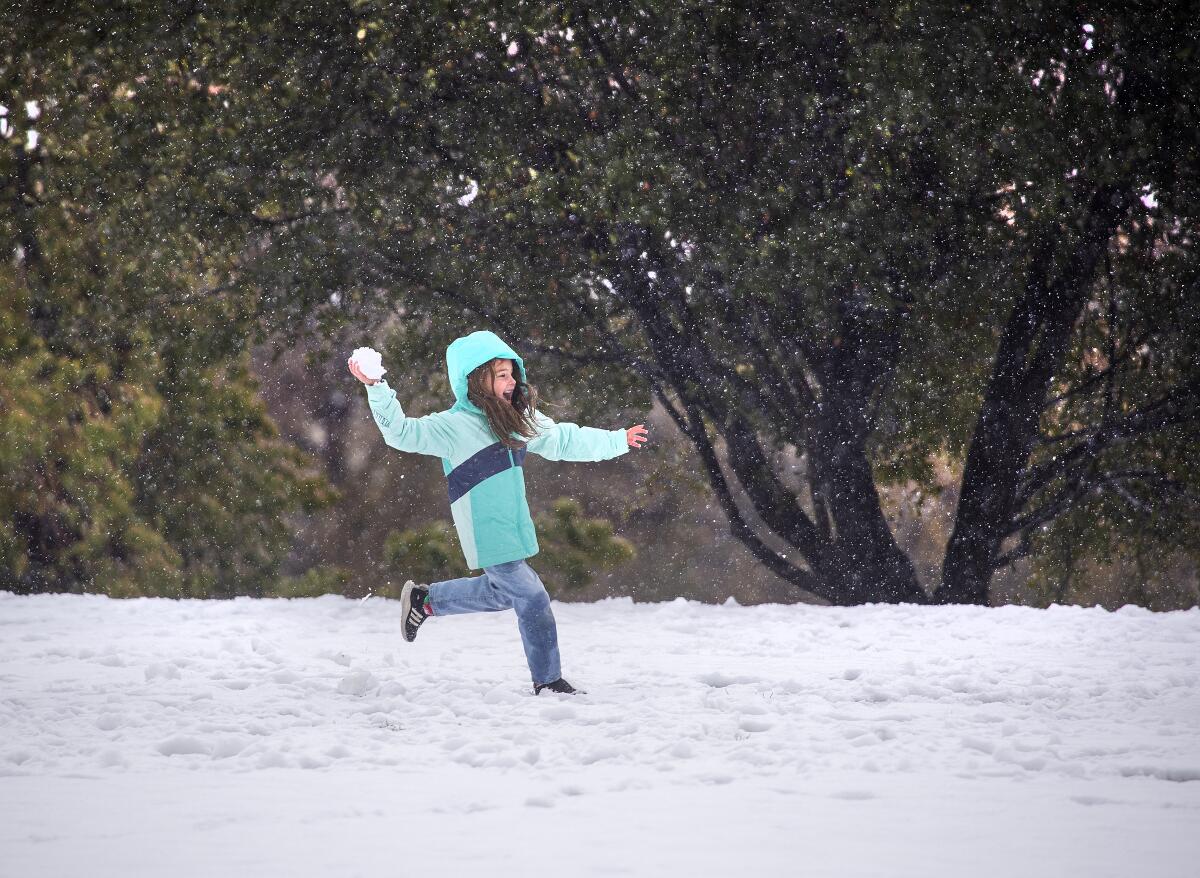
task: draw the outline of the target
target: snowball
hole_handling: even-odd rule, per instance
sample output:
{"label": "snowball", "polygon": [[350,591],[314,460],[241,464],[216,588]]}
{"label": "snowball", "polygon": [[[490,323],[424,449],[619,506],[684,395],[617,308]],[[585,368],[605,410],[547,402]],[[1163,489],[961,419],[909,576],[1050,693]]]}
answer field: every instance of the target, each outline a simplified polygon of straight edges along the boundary
{"label": "snowball", "polygon": [[369,347],[361,347],[354,350],[350,358],[370,380],[379,380],[387,371],[382,365],[380,353]]}

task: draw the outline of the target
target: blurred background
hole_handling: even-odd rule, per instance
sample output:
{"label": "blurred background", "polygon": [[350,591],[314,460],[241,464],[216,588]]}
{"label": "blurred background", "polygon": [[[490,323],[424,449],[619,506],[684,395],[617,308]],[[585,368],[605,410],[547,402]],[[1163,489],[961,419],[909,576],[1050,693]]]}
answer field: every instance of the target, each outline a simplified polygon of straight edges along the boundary
{"label": "blurred background", "polygon": [[1200,260],[1197,256],[1200,64],[1186,3],[1149,11],[1108,4],[1037,2],[966,17],[929,3],[425,5],[322,1],[216,5],[62,4],[0,10],[0,241],[0,589],[193,597],[395,594],[401,583],[464,576],[438,461],[388,450],[344,361],[361,344],[382,350],[390,384],[412,416],[448,406],[444,345],[473,329],[493,329],[522,353],[553,418],[608,428],[650,424],[647,448],[602,464],[525,463],[543,550],[535,565],[559,600],[640,600],[1139,604],[1164,611],[1200,602]]}

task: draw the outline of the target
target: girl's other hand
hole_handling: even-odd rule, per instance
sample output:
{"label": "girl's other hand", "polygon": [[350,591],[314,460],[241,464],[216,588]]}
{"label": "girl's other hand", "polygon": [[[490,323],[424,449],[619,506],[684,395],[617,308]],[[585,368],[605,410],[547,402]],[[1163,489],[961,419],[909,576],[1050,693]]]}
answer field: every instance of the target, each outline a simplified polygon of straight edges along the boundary
{"label": "girl's other hand", "polygon": [[361,371],[353,359],[348,358],[347,363],[349,370],[353,375],[356,378],[364,384],[370,386],[377,383],[377,379],[370,379]]}
{"label": "girl's other hand", "polygon": [[637,425],[626,429],[628,447],[633,448],[640,448],[647,440],[647,431],[644,425]]}

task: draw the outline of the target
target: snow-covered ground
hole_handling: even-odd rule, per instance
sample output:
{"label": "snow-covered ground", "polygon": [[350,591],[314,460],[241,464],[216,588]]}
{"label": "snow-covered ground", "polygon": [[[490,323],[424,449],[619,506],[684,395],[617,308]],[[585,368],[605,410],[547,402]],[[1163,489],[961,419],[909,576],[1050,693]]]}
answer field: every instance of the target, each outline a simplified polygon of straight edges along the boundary
{"label": "snow-covered ground", "polygon": [[532,696],[512,613],[431,620],[411,646],[400,639],[398,604],[381,600],[118,601],[69,595],[22,598],[0,593],[0,876],[440,876],[444,875],[1041,876],[1196,876],[1200,859],[1200,610],[1155,615],[1144,610],[777,606],[636,605],[626,600],[556,606],[567,678],[591,691],[584,697]]}

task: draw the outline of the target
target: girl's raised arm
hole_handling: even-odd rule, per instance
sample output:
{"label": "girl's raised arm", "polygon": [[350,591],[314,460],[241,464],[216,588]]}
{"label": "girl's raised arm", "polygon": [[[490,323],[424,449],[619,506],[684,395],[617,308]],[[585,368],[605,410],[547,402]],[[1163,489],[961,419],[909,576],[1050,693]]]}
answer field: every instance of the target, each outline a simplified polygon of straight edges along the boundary
{"label": "girl's raised arm", "polygon": [[451,456],[453,444],[453,430],[444,412],[416,418],[406,416],[393,391],[384,379],[373,380],[366,377],[352,360],[348,360],[348,366],[352,374],[367,387],[368,402],[374,419],[386,443],[397,450],[446,458]]}
{"label": "girl's raised arm", "polygon": [[572,423],[557,423],[539,411],[537,421],[540,433],[526,444],[527,450],[550,460],[579,461],[597,461],[610,459],[626,453],[630,447],[639,447],[642,440],[639,435],[637,445],[626,429],[608,430],[580,426]]}

